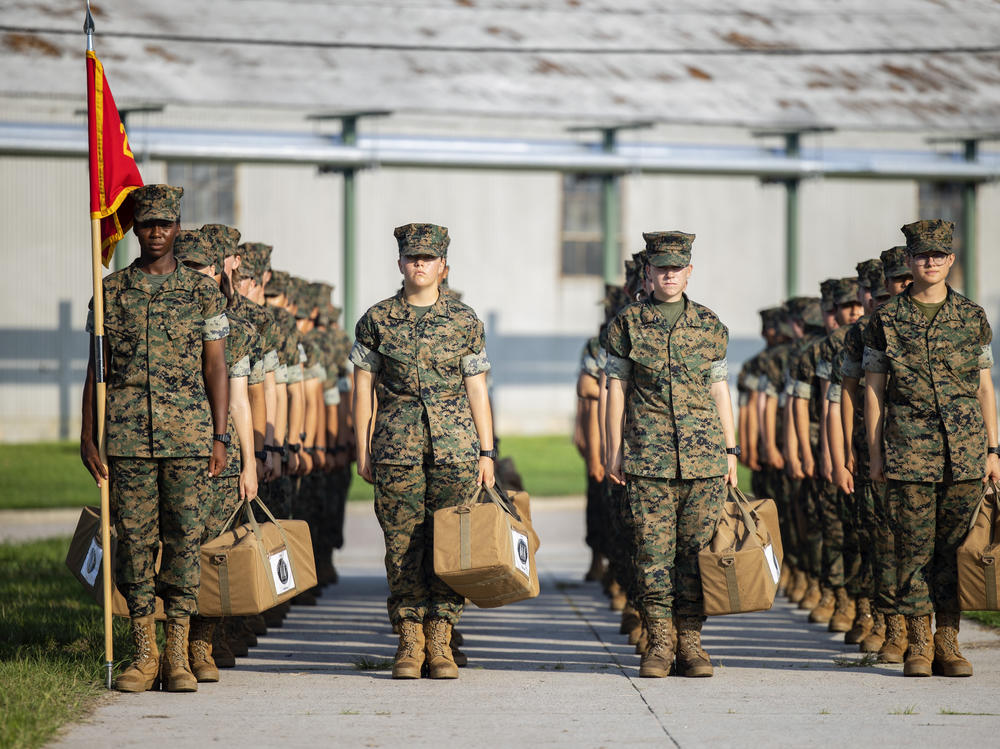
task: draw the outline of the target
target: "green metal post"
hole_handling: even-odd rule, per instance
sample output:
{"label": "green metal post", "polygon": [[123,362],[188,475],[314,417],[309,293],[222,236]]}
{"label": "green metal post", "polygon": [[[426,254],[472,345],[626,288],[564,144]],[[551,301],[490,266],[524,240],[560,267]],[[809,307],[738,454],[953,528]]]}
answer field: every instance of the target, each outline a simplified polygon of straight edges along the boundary
{"label": "green metal post", "polygon": [[[789,298],[795,296],[798,290],[798,265],[799,243],[798,193],[800,180],[795,178],[785,180],[786,190],[785,243],[785,282],[786,294]],[[798,158],[800,154],[800,137],[798,133],[787,133],[786,138],[786,155],[790,158]]]}
{"label": "green metal post", "polygon": [[[356,243],[355,186],[356,169],[350,168],[343,171],[344,184],[343,191],[343,311],[342,317],[344,329],[352,333],[355,324],[356,274]],[[356,144],[356,133],[357,117],[343,117],[342,122],[342,143],[350,147]]]}
{"label": "green metal post", "polygon": [[[977,183],[969,181],[963,184],[962,191],[962,218],[963,254],[962,261],[965,296],[971,300],[976,301],[978,294],[978,255],[976,225],[977,221]],[[964,140],[964,156],[966,161],[973,162],[977,159],[978,146],[977,140]]]}
{"label": "green metal post", "polygon": [[[605,282],[609,284],[617,283],[621,270],[621,261],[618,238],[620,230],[620,196],[619,175],[607,174],[602,177],[602,198],[603,264]],[[616,131],[612,128],[603,129],[603,152],[612,154],[615,149]]]}

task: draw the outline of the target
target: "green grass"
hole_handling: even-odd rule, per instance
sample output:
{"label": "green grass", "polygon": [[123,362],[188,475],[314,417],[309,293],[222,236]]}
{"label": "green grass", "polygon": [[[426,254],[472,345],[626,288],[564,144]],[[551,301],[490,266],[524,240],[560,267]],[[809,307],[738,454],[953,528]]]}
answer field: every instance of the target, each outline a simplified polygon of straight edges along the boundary
{"label": "green grass", "polygon": [[961,614],[965,617],[976,621],[982,624],[995,628],[1000,628],[1000,611],[968,611]]}
{"label": "green grass", "polygon": [[[0,747],[38,747],[49,741],[60,726],[85,714],[104,691],[103,681],[104,646],[102,613],[64,565],[69,538],[19,544],[0,544],[0,675]],[[118,662],[127,657],[128,626],[124,621],[115,621],[115,655]]]}
{"label": "green grass", "polygon": [[21,509],[75,507],[99,503],[99,494],[96,485],[80,461],[78,442],[7,444],[0,447],[0,509]]}
{"label": "green grass", "polygon": [[[10,444],[0,446],[0,509],[23,509],[76,507],[98,504],[99,496],[96,486],[80,461],[78,444],[74,442]],[[534,497],[582,495],[586,488],[585,464],[567,435],[525,436],[510,435],[501,440],[502,457],[512,457],[529,493]],[[358,476],[352,467],[353,476],[348,495],[349,501],[373,501],[373,487]],[[746,467],[740,466],[740,487],[749,492],[750,474]]]}

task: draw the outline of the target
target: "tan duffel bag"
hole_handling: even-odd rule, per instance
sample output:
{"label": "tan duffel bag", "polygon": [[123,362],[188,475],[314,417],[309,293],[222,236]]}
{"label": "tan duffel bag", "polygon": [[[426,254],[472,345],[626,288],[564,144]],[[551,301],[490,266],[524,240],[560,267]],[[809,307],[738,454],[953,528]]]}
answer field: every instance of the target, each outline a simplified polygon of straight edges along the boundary
{"label": "tan duffel bag", "polygon": [[[103,607],[103,576],[102,572],[103,550],[101,545],[100,522],[100,508],[91,506],[83,507],[75,532],[70,543],[65,562],[71,572],[96,602]],[[111,525],[110,530],[112,593],[112,611],[115,616],[128,618],[129,614],[126,601],[114,583],[115,573],[114,562],[117,542],[115,528]],[[155,614],[157,620],[165,620],[165,616],[162,599],[157,596]],[[161,550],[158,549],[154,567],[159,568]]]}
{"label": "tan duffel bag", "polygon": [[[230,529],[201,547],[201,581],[198,600],[199,615],[210,617],[254,615],[267,610],[315,586],[317,582],[309,525],[302,520],[277,520],[258,498],[241,502],[223,527]],[[258,523],[253,512],[253,503],[262,509],[270,522]],[[246,523],[232,528],[241,512],[245,515]]]}
{"label": "tan duffel bag", "polygon": [[[775,597],[782,559],[782,554],[776,508],[772,500],[749,500],[738,488],[730,487],[729,500],[725,502],[709,546],[698,555],[704,601],[704,613],[708,616],[751,612],[771,609]],[[769,516],[774,524],[772,529],[768,520]]]}
{"label": "tan duffel bag", "polygon": [[505,490],[497,484],[500,489],[507,497],[514,507],[521,520],[525,525],[529,533],[533,552],[537,552],[540,547],[540,538],[533,528],[530,509],[530,497],[527,492],[522,490],[518,491],[507,489]]}
{"label": "tan duffel bag", "polygon": [[457,593],[464,596],[481,608],[491,608],[538,596],[540,588],[535,562],[531,528],[522,518],[512,502],[493,488],[477,485],[470,499],[461,505],[439,509],[434,514],[434,569],[436,574]]}
{"label": "tan duffel bag", "polygon": [[1000,576],[997,571],[1000,560],[1000,508],[998,504],[998,487],[991,481],[991,493],[984,493],[973,515],[967,536],[957,551],[959,608],[964,611],[989,610],[1000,610]]}

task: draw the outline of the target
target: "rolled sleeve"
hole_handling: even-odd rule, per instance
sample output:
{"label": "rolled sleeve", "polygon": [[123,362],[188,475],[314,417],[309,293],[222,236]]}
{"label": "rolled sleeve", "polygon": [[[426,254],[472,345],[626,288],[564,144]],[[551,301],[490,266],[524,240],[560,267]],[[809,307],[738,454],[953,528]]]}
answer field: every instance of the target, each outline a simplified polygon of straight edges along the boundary
{"label": "rolled sleeve", "polygon": [[605,366],[605,372],[609,378],[621,380],[627,380],[631,379],[632,371],[632,363],[630,359],[615,356],[609,353],[607,356],[607,362]]}
{"label": "rolled sleeve", "polygon": [[864,374],[864,369],[861,362],[856,359],[845,357],[841,365],[841,376],[861,380]]}
{"label": "rolled sleeve", "polygon": [[258,360],[252,364],[249,376],[248,383],[250,385],[256,385],[264,382],[265,376],[265,369],[263,360]]}
{"label": "rolled sleeve", "polygon": [[485,373],[491,369],[491,365],[487,356],[485,347],[479,353],[463,356],[460,361],[460,370],[463,377],[470,377]]}
{"label": "rolled sleeve", "polygon": [[889,361],[886,353],[866,346],[864,350],[862,366],[865,371],[870,372],[884,374],[889,373]]}
{"label": "rolled sleeve", "polygon": [[728,359],[725,358],[711,362],[710,381],[713,383],[721,381],[728,380]]}
{"label": "rolled sleeve", "polygon": [[759,389],[760,377],[754,374],[748,374],[745,379],[745,385],[748,391],[755,392]]}
{"label": "rolled sleeve", "polygon": [[244,377],[248,377],[251,373],[250,357],[247,355],[240,359],[230,368],[229,375],[230,378]]}
{"label": "rolled sleeve", "polygon": [[586,354],[581,358],[581,372],[595,378],[599,377],[600,371],[597,362],[596,357]]}
{"label": "rolled sleeve", "polygon": [[816,365],[816,376],[821,379],[830,380],[832,373],[832,366],[831,362],[824,359],[819,359]]}
{"label": "rolled sleeve", "polygon": [[991,347],[987,345],[982,346],[978,361],[979,369],[991,369],[994,363],[994,359]]}
{"label": "rolled sleeve", "polygon": [[282,363],[275,369],[275,378],[276,384],[288,384],[288,365]]}
{"label": "rolled sleeve", "polygon": [[354,366],[360,369],[376,374],[382,369],[382,356],[377,352],[370,349],[359,341],[356,340],[350,353],[349,359]]}
{"label": "rolled sleeve", "polygon": [[323,396],[325,405],[330,406],[337,406],[341,401],[341,396],[339,390],[335,387],[324,389]]}
{"label": "rolled sleeve", "polygon": [[324,382],[327,378],[326,368],[321,364],[317,364],[304,369],[304,379],[318,379]]}
{"label": "rolled sleeve", "polygon": [[265,372],[272,372],[276,371],[280,364],[277,351],[273,349],[267,352],[266,352],[263,358],[263,367]]}
{"label": "rolled sleeve", "polygon": [[287,366],[287,381],[289,384],[293,384],[301,382],[304,380],[304,376],[303,369],[301,364]]}
{"label": "rolled sleeve", "polygon": [[746,392],[740,392],[738,395],[738,405],[742,407],[749,405],[749,394]]}
{"label": "rolled sleeve", "polygon": [[338,379],[336,384],[337,390],[341,393],[346,393],[351,390],[352,384],[350,378],[346,376],[343,376]]}
{"label": "rolled sleeve", "polygon": [[227,337],[230,331],[228,319],[225,313],[223,312],[203,320],[202,338],[206,341],[218,340]]}
{"label": "rolled sleeve", "polygon": [[793,389],[792,393],[797,399],[810,400],[812,395],[812,389],[809,383],[801,381],[795,381],[793,384]]}
{"label": "rolled sleeve", "polygon": [[834,403],[840,403],[842,396],[842,386],[839,384],[831,384],[827,391],[827,401]]}

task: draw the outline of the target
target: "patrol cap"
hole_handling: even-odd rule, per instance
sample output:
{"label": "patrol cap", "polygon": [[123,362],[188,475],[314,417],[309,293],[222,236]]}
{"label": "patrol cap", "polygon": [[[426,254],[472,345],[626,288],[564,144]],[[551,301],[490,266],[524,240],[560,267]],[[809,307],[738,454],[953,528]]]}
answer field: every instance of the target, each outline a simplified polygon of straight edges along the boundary
{"label": "patrol cap", "polygon": [[[215,251],[210,239],[198,230],[181,230],[175,239],[173,249],[175,257],[178,261],[192,264],[199,267],[215,265],[217,261]],[[216,266],[216,272],[221,272],[221,267]]]}
{"label": "patrol cap", "polygon": [[938,252],[953,254],[952,244],[954,223],[940,219],[931,220],[923,220],[904,225],[901,229],[906,238],[906,251],[911,256],[923,253]]}
{"label": "patrol cap", "polygon": [[330,321],[332,325],[333,324],[337,323],[342,313],[342,309],[338,306],[331,304],[329,308]]}
{"label": "patrol cap", "polygon": [[763,328],[777,329],[779,325],[781,316],[785,313],[782,307],[772,307],[760,310],[759,313]]}
{"label": "patrol cap", "polygon": [[180,221],[180,203],[184,191],[182,187],[161,184],[145,185],[131,192],[130,196],[134,204],[134,221],[139,222],[153,220]]}
{"label": "patrol cap", "polygon": [[222,270],[224,258],[238,255],[238,245],[241,234],[236,228],[220,224],[206,224],[201,227],[201,232],[207,236],[213,244],[215,250],[219,257],[215,264],[218,270]]}
{"label": "patrol cap", "polygon": [[296,319],[305,319],[309,317],[311,312],[312,306],[308,288],[308,282],[301,278],[296,276],[289,276],[288,288],[286,292],[290,302],[296,306],[296,310],[295,315]]}
{"label": "patrol cap", "polygon": [[793,315],[786,305],[779,308],[776,320],[776,328],[779,334],[783,335],[787,338],[791,339],[795,338],[796,333],[792,323]]}
{"label": "patrol cap", "polygon": [[603,301],[605,316],[608,320],[612,317],[621,309],[629,303],[629,299],[623,287],[610,284],[605,284],[605,296]]}
{"label": "patrol cap", "polygon": [[839,278],[834,291],[834,301],[838,306],[858,303],[859,282],[857,277]]}
{"label": "patrol cap", "polygon": [[832,311],[835,306],[833,298],[833,291],[838,279],[829,278],[821,282],[820,286],[821,300],[821,306],[824,312]]}
{"label": "patrol cap", "polygon": [[278,270],[272,270],[272,275],[264,290],[265,297],[272,296],[278,296],[287,293],[289,285],[289,273]]}
{"label": "patrol cap", "polygon": [[881,276],[882,264],[880,259],[869,259],[858,263],[856,266],[857,278],[861,288],[871,291],[872,289],[871,281],[873,277],[876,279]]}
{"label": "patrol cap", "polygon": [[320,308],[317,315],[316,320],[316,324],[323,327],[328,327],[330,323],[330,313],[329,308]]}
{"label": "patrol cap", "polygon": [[690,264],[692,245],[696,235],[677,231],[665,231],[663,232],[644,232],[643,237],[646,243],[646,254],[648,263],[653,266],[662,267],[672,266],[679,267],[684,267]]}
{"label": "patrol cap", "polygon": [[883,265],[884,274],[887,279],[896,278],[913,275],[906,263],[907,251],[905,246],[895,246],[882,252],[880,257]]}
{"label": "patrol cap", "polygon": [[800,320],[807,325],[816,325],[823,326],[824,323],[820,306],[820,299],[817,297],[800,296],[791,298],[785,302],[785,308],[790,316],[795,320]]}
{"label": "patrol cap", "polygon": [[426,223],[411,223],[394,228],[394,235],[397,241],[400,256],[429,256],[446,258],[450,240],[447,227]]}

